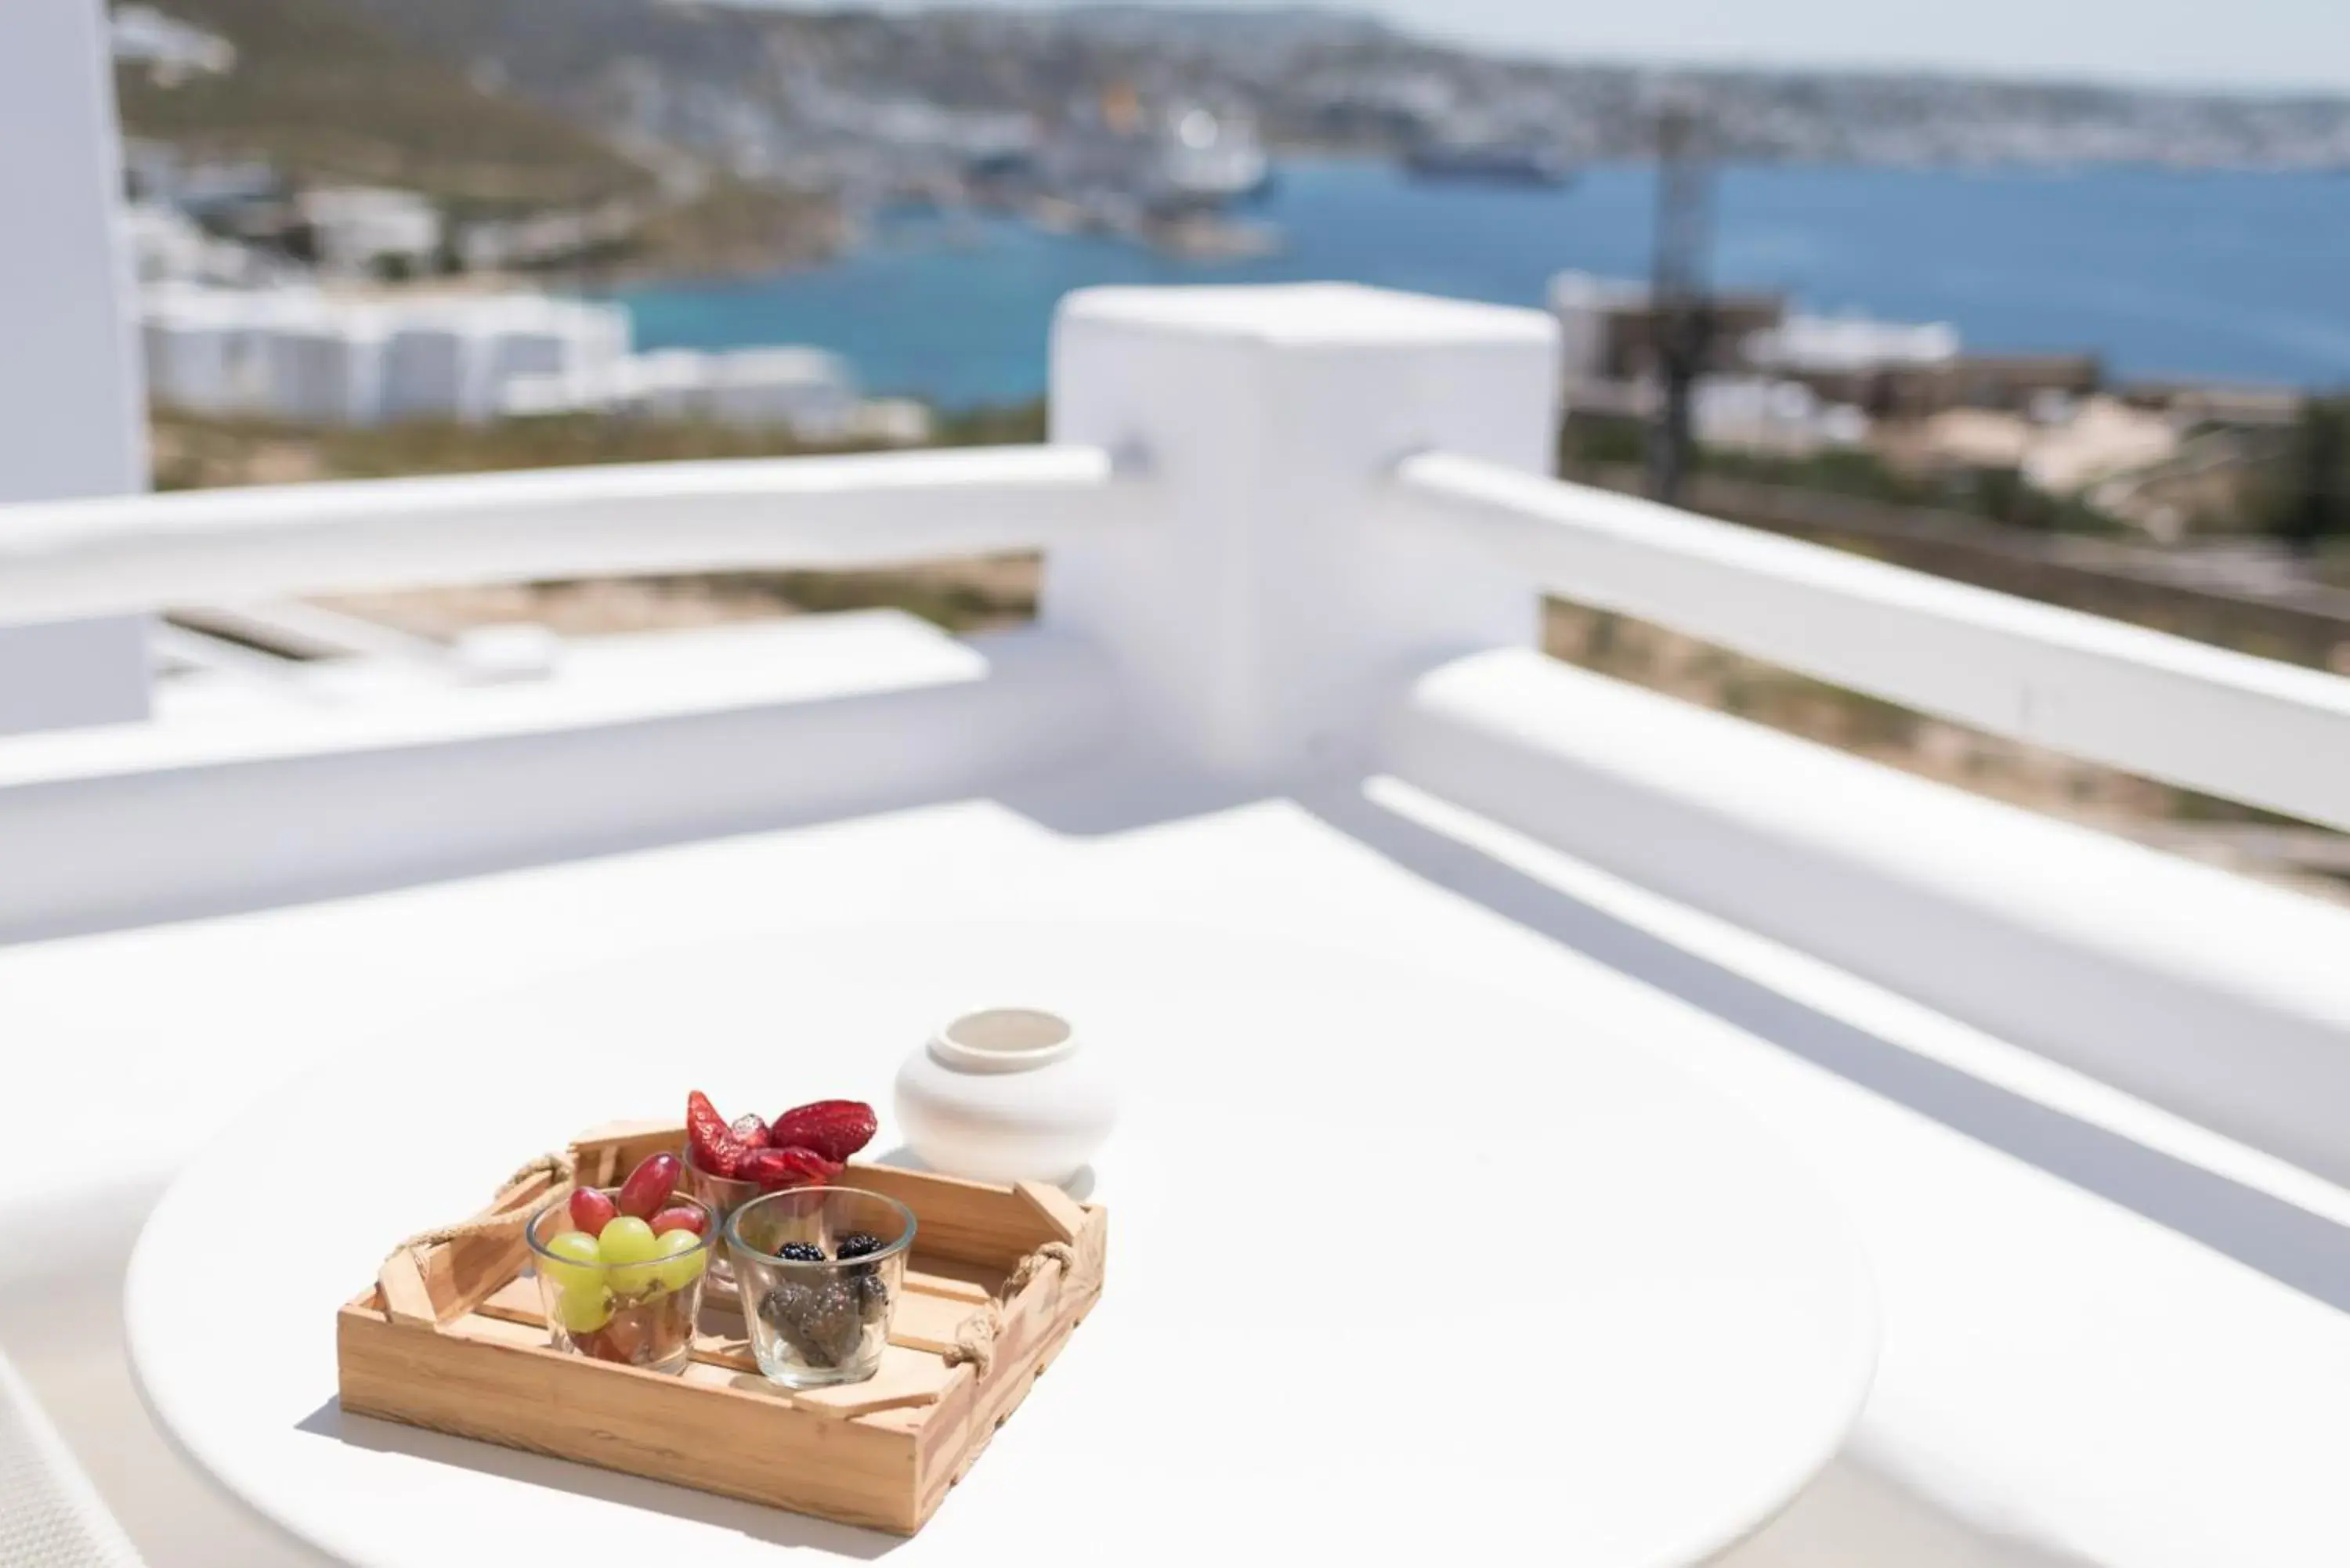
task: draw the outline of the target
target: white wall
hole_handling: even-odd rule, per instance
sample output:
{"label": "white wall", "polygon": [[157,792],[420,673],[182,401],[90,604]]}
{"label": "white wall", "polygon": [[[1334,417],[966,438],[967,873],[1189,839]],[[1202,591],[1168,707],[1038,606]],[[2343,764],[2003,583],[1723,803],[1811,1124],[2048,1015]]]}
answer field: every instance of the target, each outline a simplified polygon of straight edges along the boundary
{"label": "white wall", "polygon": [[[144,489],[147,470],[143,404],[128,263],[116,229],[120,174],[110,70],[99,0],[13,0],[0,5],[0,205],[7,235],[0,246],[0,500],[49,499]],[[0,732],[138,718],[147,713],[146,624],[142,617],[75,625],[0,628]]]}
{"label": "white wall", "polygon": [[294,704],[226,727],[161,720],[143,730],[18,742],[0,779],[0,944],[342,896],[639,847],[966,797],[1078,763],[1115,733],[1117,693],[1092,649],[1028,628],[960,641],[897,611],[878,611],[575,642],[548,679],[341,711]]}
{"label": "white wall", "polygon": [[2350,1183],[2343,1116],[2350,1093],[2350,914],[2333,905],[1929,781],[1519,649],[1467,659],[1423,679],[1390,717],[1382,760],[1401,779],[1644,888],[1708,912],[2339,1183]]}

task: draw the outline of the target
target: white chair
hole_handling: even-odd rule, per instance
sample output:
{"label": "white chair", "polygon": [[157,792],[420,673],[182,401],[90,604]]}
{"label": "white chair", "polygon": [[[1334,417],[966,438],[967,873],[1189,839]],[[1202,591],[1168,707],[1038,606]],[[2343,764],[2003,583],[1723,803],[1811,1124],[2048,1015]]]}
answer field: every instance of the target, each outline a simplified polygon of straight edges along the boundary
{"label": "white chair", "polygon": [[0,1356],[0,1563],[10,1568],[145,1568],[142,1561],[12,1365]]}

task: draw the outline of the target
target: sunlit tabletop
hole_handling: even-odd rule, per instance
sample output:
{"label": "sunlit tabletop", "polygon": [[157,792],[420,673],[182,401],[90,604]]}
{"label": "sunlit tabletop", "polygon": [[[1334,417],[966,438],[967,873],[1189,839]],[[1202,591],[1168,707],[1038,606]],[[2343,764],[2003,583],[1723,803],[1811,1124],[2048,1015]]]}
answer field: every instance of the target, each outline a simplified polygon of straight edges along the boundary
{"label": "sunlit tabletop", "polygon": [[[1799,1160],[1711,1095],[1651,1059],[1605,996],[1513,994],[1369,950],[1145,922],[926,924],[904,923],[645,950],[469,1000],[381,1039],[348,1018],[319,1021],[347,1049],[244,1119],[173,1184],[139,1243],[125,1302],[134,1361],[155,1413],[200,1465],[284,1528],[352,1563],[438,1568],[458,1562],[769,1564],[812,1553],[962,1564],[1307,1560],[1666,1564],[1697,1563],[1768,1519],[1829,1459],[1866,1394],[1877,1337],[1872,1287],[1856,1242]],[[888,1107],[894,1065],[944,1015],[996,1001],[1046,1004],[1072,1015],[1122,1085],[1123,1121],[1087,1183],[1113,1218],[1106,1293],[1057,1363],[920,1535],[907,1541],[341,1412],[336,1399],[334,1316],[400,1235],[471,1212],[511,1168],[598,1121],[677,1115],[691,1086],[744,1109],[847,1095]]]}

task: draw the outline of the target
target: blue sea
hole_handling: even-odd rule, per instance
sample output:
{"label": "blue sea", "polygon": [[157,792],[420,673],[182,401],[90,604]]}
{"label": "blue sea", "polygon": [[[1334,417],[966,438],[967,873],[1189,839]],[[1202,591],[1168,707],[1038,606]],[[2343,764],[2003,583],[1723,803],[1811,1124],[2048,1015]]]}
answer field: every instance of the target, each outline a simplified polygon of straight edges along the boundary
{"label": "blue sea", "polygon": [[[1731,167],[1720,178],[1713,271],[1720,285],[1787,289],[1808,309],[1954,323],[1976,350],[2095,350],[2121,376],[2187,376],[2325,385],[2350,382],[2350,175],[2101,169],[2077,171]],[[1538,305],[1550,275],[1563,267],[1638,277],[1648,267],[1654,182],[1646,169],[1602,166],[1559,192],[1422,183],[1367,161],[1288,161],[1257,216],[1280,227],[1286,243],[1278,254],[1232,263],[1183,262],[1108,238],[1047,234],[1014,220],[885,216],[868,247],[820,268],[757,279],[660,285],[627,291],[642,348],[812,343],[846,354],[868,388],[958,407],[1024,400],[1044,390],[1045,333],[1055,302],[1068,289],[1098,283],[1166,284],[1339,279],[1510,304]]]}

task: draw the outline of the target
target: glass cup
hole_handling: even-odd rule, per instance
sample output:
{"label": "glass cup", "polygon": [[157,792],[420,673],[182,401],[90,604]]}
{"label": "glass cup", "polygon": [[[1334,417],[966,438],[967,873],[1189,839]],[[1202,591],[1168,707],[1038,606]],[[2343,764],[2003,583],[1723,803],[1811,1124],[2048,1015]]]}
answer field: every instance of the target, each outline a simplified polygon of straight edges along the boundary
{"label": "glass cup", "polygon": [[736,1209],[726,1226],[726,1240],[754,1355],[764,1376],[784,1386],[800,1388],[860,1381],[873,1376],[879,1366],[916,1229],[915,1215],[905,1205],[880,1194],[851,1188],[822,1186],[791,1189],[756,1198]]}
{"label": "glass cup", "polygon": [[[760,1195],[762,1189],[756,1182],[718,1176],[696,1166],[690,1146],[684,1156],[684,1190],[714,1213],[719,1229],[712,1235],[723,1234],[724,1225],[739,1207]],[[721,1282],[731,1286],[734,1281],[731,1262],[725,1247],[714,1248],[711,1271]]]}
{"label": "glass cup", "polygon": [[[717,1251],[718,1218],[708,1205],[677,1194],[667,1206],[691,1206],[702,1210],[705,1226],[692,1246],[662,1252],[647,1261],[605,1262],[577,1241],[561,1238],[586,1238],[570,1219],[567,1199],[551,1203],[534,1215],[525,1231],[553,1345],[560,1350],[670,1374],[681,1373],[688,1361],[707,1266]],[[620,1189],[601,1189],[617,1200]]]}

